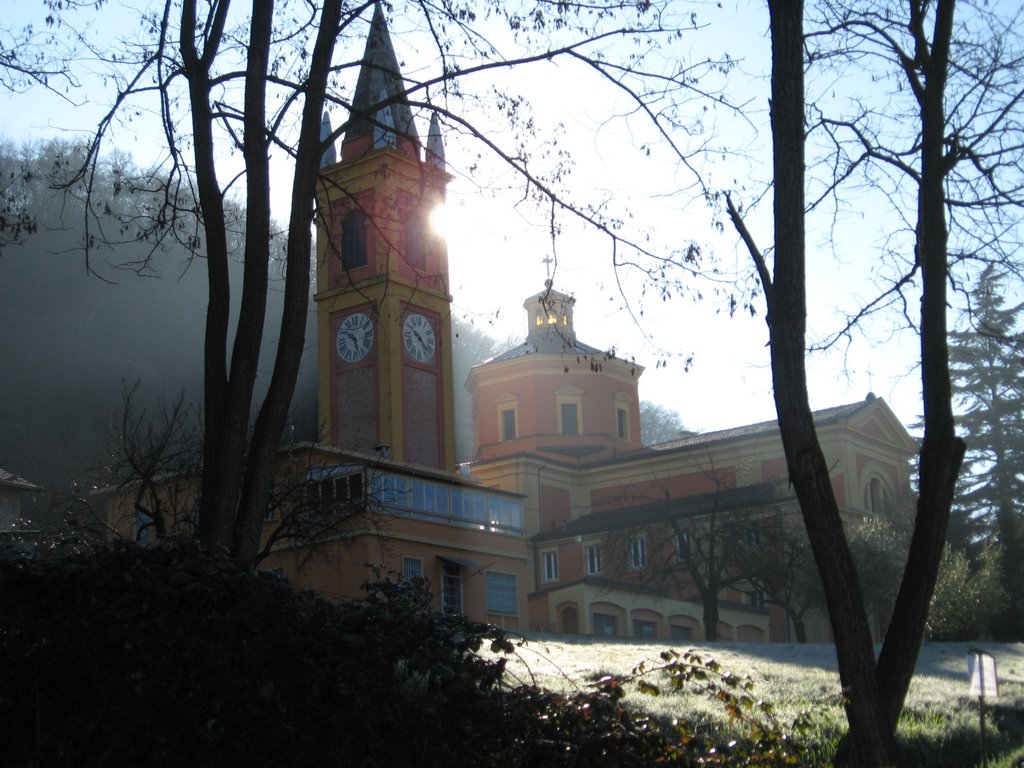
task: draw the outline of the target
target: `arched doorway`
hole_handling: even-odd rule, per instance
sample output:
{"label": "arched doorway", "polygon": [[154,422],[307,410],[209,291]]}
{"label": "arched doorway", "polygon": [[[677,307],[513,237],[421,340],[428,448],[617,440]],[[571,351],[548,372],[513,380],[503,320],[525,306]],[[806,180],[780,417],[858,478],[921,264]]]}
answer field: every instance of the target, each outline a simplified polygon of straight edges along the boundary
{"label": "arched doorway", "polygon": [[561,621],[562,631],[567,634],[578,634],[578,614],[575,606],[570,605],[563,608],[561,612]]}

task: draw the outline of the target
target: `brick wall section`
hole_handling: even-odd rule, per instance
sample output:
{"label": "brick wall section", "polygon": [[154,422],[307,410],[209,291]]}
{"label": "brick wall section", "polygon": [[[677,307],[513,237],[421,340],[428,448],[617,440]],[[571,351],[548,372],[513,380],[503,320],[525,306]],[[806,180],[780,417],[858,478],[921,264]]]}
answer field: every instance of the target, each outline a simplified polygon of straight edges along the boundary
{"label": "brick wall section", "polygon": [[335,377],[335,433],[333,437],[334,444],[339,448],[369,451],[379,443],[378,423],[379,419],[377,388],[377,379],[374,368],[370,366],[366,366],[337,373]]}
{"label": "brick wall section", "polygon": [[442,430],[440,422],[440,399],[437,373],[406,365],[403,369],[403,388],[405,420],[405,459],[413,463],[436,467],[442,467],[440,436]]}

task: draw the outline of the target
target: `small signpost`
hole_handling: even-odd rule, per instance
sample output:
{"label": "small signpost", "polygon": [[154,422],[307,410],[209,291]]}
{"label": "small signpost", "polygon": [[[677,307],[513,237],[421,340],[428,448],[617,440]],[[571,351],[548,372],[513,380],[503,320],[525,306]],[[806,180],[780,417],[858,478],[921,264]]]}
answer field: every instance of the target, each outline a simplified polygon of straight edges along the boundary
{"label": "small signpost", "polygon": [[987,752],[987,742],[985,712],[986,698],[993,700],[998,699],[998,679],[996,669],[996,660],[992,655],[982,650],[973,648],[968,651],[967,657],[968,673],[971,689],[971,694],[979,697],[980,713],[980,733],[982,758],[981,767],[988,767]]}

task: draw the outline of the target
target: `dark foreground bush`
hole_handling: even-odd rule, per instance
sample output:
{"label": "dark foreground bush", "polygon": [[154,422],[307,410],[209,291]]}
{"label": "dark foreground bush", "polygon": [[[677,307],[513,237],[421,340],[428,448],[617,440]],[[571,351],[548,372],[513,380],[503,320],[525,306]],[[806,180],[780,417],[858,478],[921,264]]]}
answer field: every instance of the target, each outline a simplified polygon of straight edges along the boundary
{"label": "dark foreground bush", "polygon": [[670,751],[669,738],[654,722],[622,710],[616,697],[596,690],[570,699],[529,687],[509,691],[500,685],[503,664],[474,654],[485,643],[511,651],[511,644],[498,630],[431,611],[421,596],[406,586],[382,584],[372,588],[363,602],[338,607],[259,573],[178,545],[142,550],[121,544],[88,556],[46,561],[0,560],[0,738],[5,766],[230,766],[625,766],[656,765]]}

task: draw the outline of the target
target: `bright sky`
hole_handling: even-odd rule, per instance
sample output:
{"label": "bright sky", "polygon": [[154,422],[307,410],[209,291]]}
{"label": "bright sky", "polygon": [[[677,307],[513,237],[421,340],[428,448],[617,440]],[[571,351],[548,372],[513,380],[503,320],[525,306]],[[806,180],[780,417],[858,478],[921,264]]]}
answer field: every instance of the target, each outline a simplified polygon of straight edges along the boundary
{"label": "bright sky", "polygon": [[[774,418],[763,300],[757,301],[755,318],[741,310],[731,319],[709,281],[688,281],[688,296],[662,301],[655,285],[628,269],[615,270],[609,238],[582,230],[564,213],[557,217],[563,233],[552,246],[546,212],[521,202],[522,189],[501,189],[514,181],[486,160],[470,175],[479,148],[458,135],[447,134],[448,165],[456,177],[449,190],[448,223],[451,286],[455,311],[500,339],[526,333],[523,299],[543,289],[546,257],[555,256],[555,287],[576,297],[576,330],[581,341],[633,358],[646,368],[640,383],[641,397],[678,411],[688,429],[709,430]],[[728,224],[720,233],[691,176],[655,144],[649,156],[643,147],[652,139],[642,119],[621,117],[625,107],[577,65],[545,63],[502,77],[531,100],[537,127],[536,144],[554,141],[572,152],[575,164],[564,186],[581,201],[602,200],[608,211],[631,211],[624,233],[662,249],[695,240],[717,257],[724,271],[749,271],[749,259]],[[811,405],[819,408],[863,399],[869,390],[886,399],[905,424],[918,418],[920,384],[910,371],[917,353],[914,338],[889,339],[877,329],[875,346],[858,336],[842,353],[811,357]],[[676,41],[672,54],[686,60],[725,50],[742,63],[737,77],[749,120],[762,127],[767,115],[768,69],[767,15],[759,2],[701,6],[698,19],[708,27]],[[870,249],[880,234],[860,235],[867,216],[862,210],[848,221],[851,237],[838,252],[839,262],[812,232],[810,262],[811,335],[817,337],[837,328],[836,306],[851,308],[858,296],[870,295]],[[714,188],[745,190],[746,203],[769,173],[769,137],[726,110],[706,114],[707,134],[692,139],[728,146],[736,155],[709,154],[700,158],[702,176]],[[50,94],[33,93],[23,96],[0,95],[0,134],[11,140],[53,135],[96,123],[103,101],[75,109]],[[152,147],[144,116],[135,126],[119,132],[117,146],[142,161]],[[771,245],[770,210],[764,206],[747,222],[763,249]],[[410,69],[417,52],[392,28],[399,59]],[[22,3],[21,13],[43,15],[41,8]],[[689,14],[693,4],[678,4],[679,13]],[[425,134],[427,121],[420,117],[418,127]]]}

